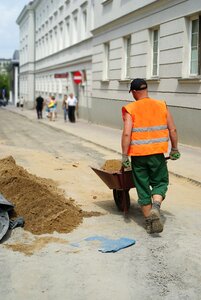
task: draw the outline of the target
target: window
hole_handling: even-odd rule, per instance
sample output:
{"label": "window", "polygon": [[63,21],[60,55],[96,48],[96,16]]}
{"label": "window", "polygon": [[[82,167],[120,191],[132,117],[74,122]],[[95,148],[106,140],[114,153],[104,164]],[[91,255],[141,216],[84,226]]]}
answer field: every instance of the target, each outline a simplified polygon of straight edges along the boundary
{"label": "window", "polygon": [[200,60],[201,56],[200,51],[201,33],[201,29],[200,31],[201,25],[201,16],[198,18],[192,19],[191,22],[191,34],[190,53],[190,75],[196,76],[201,74],[201,64]]}
{"label": "window", "polygon": [[91,1],[90,14],[90,28],[93,29],[94,27],[94,4],[95,6],[94,0]]}
{"label": "window", "polygon": [[65,47],[68,47],[70,44],[70,18],[68,17],[65,21]]}
{"label": "window", "polygon": [[58,26],[54,27],[54,32],[53,30],[54,38],[54,43],[53,44],[54,48],[53,52],[57,52],[58,40],[57,41],[58,37],[57,31],[57,27]]}
{"label": "window", "polygon": [[53,34],[52,29],[49,33],[49,45],[48,54],[52,54],[53,52]]}
{"label": "window", "polygon": [[61,16],[63,14],[64,6],[62,4],[59,8],[59,12]]}
{"label": "window", "polygon": [[46,38],[45,47],[45,56],[49,55],[48,54],[48,42],[49,44],[48,38],[48,34],[46,34]]}
{"label": "window", "polygon": [[44,53],[45,43],[45,39],[46,38],[42,37],[41,48],[41,53],[42,57],[44,57]]}
{"label": "window", "polygon": [[63,23],[62,21],[59,25],[59,50],[62,50],[63,48]]}
{"label": "window", "polygon": [[[39,60],[41,58],[42,55],[41,55],[41,39],[39,39]],[[23,53],[23,62],[24,62],[24,53]],[[24,50],[24,49],[23,50]],[[23,51],[24,52],[24,51]]]}
{"label": "window", "polygon": [[104,51],[103,66],[103,80],[108,80],[109,78],[109,56],[110,48],[109,43],[105,43],[104,46]]}
{"label": "window", "polygon": [[130,64],[131,48],[131,36],[127,36],[129,37],[124,37],[123,40],[123,59],[122,57],[123,61],[122,66],[123,66],[122,71],[122,79],[125,79],[130,78]]}
{"label": "window", "polygon": [[[36,48],[36,61],[38,58],[38,44],[37,40],[35,44]],[[21,53],[21,50],[20,51]]]}
{"label": "window", "polygon": [[50,29],[52,27],[53,19],[52,15],[49,19]]}
{"label": "window", "polygon": [[87,29],[87,11],[85,8],[82,12],[82,38],[85,38],[86,37]]}
{"label": "window", "polygon": [[159,75],[159,31],[158,29],[154,29],[152,32],[152,69],[151,74],[154,78],[155,77]]}
{"label": "window", "polygon": [[72,35],[73,43],[76,43],[77,42],[78,32],[77,27],[78,29],[78,19],[77,14],[73,14],[73,28]]}
{"label": "window", "polygon": [[65,3],[67,7],[69,6],[70,2],[70,0],[66,0]]}

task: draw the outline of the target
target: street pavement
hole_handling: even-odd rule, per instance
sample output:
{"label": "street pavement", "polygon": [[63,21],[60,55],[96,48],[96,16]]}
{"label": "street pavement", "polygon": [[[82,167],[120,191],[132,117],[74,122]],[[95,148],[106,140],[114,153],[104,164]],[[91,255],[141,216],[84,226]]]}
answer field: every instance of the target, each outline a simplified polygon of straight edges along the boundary
{"label": "street pavement", "polygon": [[[78,119],[76,123],[64,122],[62,113],[58,114],[56,121],[54,122],[49,121],[49,119],[44,116],[43,120],[38,120],[36,115],[36,111],[34,110],[21,109],[12,105],[8,105],[8,106],[0,108],[1,109],[5,109],[18,114],[22,115],[27,118],[35,122],[41,122],[47,125],[66,132],[73,135],[81,138],[87,141],[112,151],[115,153],[114,157],[121,154],[121,130],[90,123],[84,120]],[[179,144],[179,150],[181,153],[181,157],[179,160],[175,161],[168,160],[168,166],[169,172],[177,176],[186,178],[191,181],[200,185],[201,185],[201,148],[196,147],[192,147],[188,145]]]}

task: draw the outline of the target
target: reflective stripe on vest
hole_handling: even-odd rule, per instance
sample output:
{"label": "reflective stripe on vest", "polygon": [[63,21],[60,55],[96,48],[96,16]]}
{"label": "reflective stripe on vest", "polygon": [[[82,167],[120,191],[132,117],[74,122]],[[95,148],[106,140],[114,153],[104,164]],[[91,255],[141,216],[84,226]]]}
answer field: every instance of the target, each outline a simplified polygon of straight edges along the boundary
{"label": "reflective stripe on vest", "polygon": [[168,142],[169,138],[166,137],[164,138],[149,139],[147,140],[132,140],[130,144],[131,145],[137,145],[150,144],[159,143]]}
{"label": "reflective stripe on vest", "polygon": [[167,129],[167,125],[162,125],[160,126],[144,127],[132,128],[132,132],[149,132],[154,131],[163,130]]}

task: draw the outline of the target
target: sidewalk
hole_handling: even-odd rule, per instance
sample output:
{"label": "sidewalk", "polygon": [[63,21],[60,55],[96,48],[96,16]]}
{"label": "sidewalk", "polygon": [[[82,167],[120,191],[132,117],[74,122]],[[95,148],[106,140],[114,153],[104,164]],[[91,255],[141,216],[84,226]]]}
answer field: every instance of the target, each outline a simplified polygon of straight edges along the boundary
{"label": "sidewalk", "polygon": [[[87,141],[113,151],[116,153],[121,154],[121,130],[107,127],[90,123],[79,119],[76,123],[64,122],[62,113],[58,115],[58,119],[54,122],[50,122],[46,117],[42,120],[36,120],[36,110],[26,110],[25,108],[22,112],[19,108],[9,105],[3,108],[14,113],[17,113],[35,122],[40,122],[79,137]],[[168,168],[170,172],[176,175],[187,178],[192,181],[201,185],[201,148],[198,148],[180,144],[179,149],[181,153],[181,158],[177,161],[168,160]]]}

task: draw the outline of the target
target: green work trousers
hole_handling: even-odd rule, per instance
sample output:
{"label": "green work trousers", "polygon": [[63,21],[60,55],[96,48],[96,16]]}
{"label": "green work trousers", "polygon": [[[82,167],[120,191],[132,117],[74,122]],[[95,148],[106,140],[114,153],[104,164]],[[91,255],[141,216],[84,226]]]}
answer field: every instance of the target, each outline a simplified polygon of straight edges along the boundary
{"label": "green work trousers", "polygon": [[132,166],[132,170],[134,181],[138,196],[138,202],[140,206],[148,205],[152,203],[152,196],[158,194],[156,195],[161,195],[164,199],[166,194],[169,182],[169,178],[168,174],[167,165],[164,154],[153,154],[155,155],[139,156],[132,156],[131,159]]}

